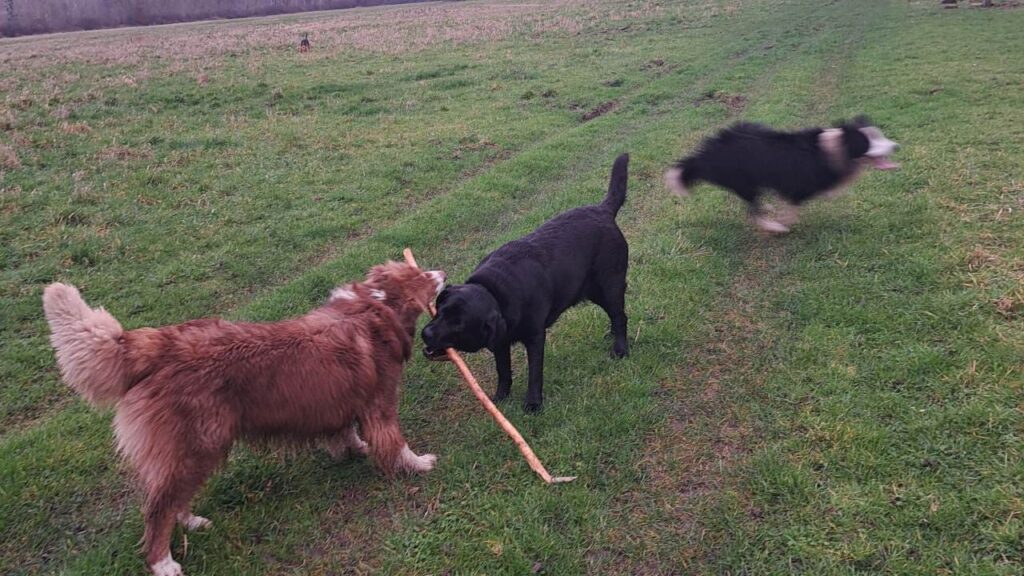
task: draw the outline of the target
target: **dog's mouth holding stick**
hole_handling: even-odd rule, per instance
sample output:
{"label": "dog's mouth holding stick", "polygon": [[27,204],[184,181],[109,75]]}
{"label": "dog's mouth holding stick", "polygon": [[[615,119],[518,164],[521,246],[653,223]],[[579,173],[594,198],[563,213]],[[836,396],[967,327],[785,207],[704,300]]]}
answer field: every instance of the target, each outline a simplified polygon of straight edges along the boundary
{"label": "dog's mouth holding stick", "polygon": [[[508,421],[483,390],[457,351],[451,348],[440,351],[430,351],[429,356],[433,359],[440,359],[444,354],[456,366],[473,393],[504,431],[512,438],[529,465],[546,483],[550,484],[570,482],[576,479],[576,476],[566,477],[553,477],[545,468],[522,436],[512,424]],[[409,265],[418,268],[416,261],[410,249],[406,248],[403,253],[406,261]],[[429,303],[428,310],[432,318],[436,315],[436,309],[433,303]]]}

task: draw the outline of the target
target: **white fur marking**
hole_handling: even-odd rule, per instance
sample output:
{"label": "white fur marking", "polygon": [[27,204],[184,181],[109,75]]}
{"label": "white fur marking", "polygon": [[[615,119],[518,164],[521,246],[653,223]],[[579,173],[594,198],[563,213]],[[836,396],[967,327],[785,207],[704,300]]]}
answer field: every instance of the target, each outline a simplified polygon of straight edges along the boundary
{"label": "white fur marking", "polygon": [[368,455],[368,444],[362,439],[359,436],[355,425],[351,425],[346,431],[326,441],[325,446],[331,456],[337,460],[341,460],[352,454]]}
{"label": "white fur marking", "polygon": [[898,146],[896,143],[886,138],[878,128],[872,126],[861,128],[861,132],[869,139],[869,150],[864,154],[869,157],[879,157],[883,158],[892,154]]}
{"label": "white fur marking", "polygon": [[437,459],[437,456],[433,454],[426,454],[418,456],[405,444],[399,457],[401,466],[403,469],[413,472],[427,472],[433,469]]}
{"label": "white fur marking", "polygon": [[828,160],[835,168],[842,169],[846,166],[847,160],[844,156],[842,140],[843,133],[841,129],[836,128],[824,129],[819,136],[819,145],[825,153]]}
{"label": "white fur marking", "polygon": [[443,271],[437,270],[427,271],[427,275],[431,277],[435,282],[437,284],[436,289],[436,294],[438,294],[442,291],[446,279],[446,275]]}
{"label": "white fur marking", "polygon": [[382,301],[386,300],[387,296],[385,292],[381,290],[377,289],[370,289],[370,293],[371,297],[378,301]]}
{"label": "white fur marking", "polygon": [[169,552],[165,557],[156,563],[150,566],[151,570],[155,576],[184,576],[181,566],[173,560],[171,555]]}
{"label": "white fur marking", "polygon": [[354,426],[347,432],[346,442],[348,447],[355,452],[364,455],[368,454],[368,443],[361,438],[359,436]]}
{"label": "white fur marking", "polygon": [[789,228],[777,221],[766,217],[759,216],[754,219],[757,226],[763,231],[775,233],[789,233]]}
{"label": "white fur marking", "polygon": [[799,206],[783,201],[777,211],[777,221],[787,227],[796,224],[799,218]]}
{"label": "white fur marking", "polygon": [[685,197],[689,195],[689,191],[682,182],[682,169],[677,167],[669,170],[665,173],[664,178],[666,186],[674,195],[681,197]]}
{"label": "white fur marking", "polygon": [[340,299],[345,300],[353,300],[357,297],[350,285],[343,285],[332,290],[329,301],[332,301]]}
{"label": "white fur marking", "polygon": [[212,523],[209,519],[189,513],[180,513],[177,517],[178,523],[189,531],[194,531],[211,527]]}

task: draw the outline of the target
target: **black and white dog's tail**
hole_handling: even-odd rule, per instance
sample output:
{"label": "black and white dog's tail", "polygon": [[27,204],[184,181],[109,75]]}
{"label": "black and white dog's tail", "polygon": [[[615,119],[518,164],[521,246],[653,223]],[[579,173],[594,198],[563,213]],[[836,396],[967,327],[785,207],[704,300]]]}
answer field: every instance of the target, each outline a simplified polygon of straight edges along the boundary
{"label": "black and white dog's tail", "polygon": [[688,158],[679,162],[665,173],[665,183],[667,188],[674,194],[681,197],[689,196],[689,187],[695,182],[700,179],[696,169],[696,165]]}
{"label": "black and white dog's tail", "polygon": [[629,153],[618,156],[614,163],[611,174],[608,191],[602,205],[608,208],[616,215],[621,207],[625,202],[628,182],[628,173]]}

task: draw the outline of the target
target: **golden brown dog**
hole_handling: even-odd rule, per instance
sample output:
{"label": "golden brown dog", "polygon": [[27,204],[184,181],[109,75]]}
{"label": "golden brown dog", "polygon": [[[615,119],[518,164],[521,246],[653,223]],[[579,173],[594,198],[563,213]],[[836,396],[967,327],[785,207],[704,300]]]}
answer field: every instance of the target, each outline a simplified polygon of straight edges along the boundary
{"label": "golden brown dog", "polygon": [[383,473],[431,471],[437,457],[431,454],[416,456],[403,438],[397,412],[403,363],[410,358],[416,320],[444,285],[444,272],[423,272],[405,264],[391,262],[372,268],[364,282],[338,287],[324,305],[301,317],[274,323],[247,323],[208,318],[165,327],[125,331],[114,317],[101,308],[91,310],[74,287],[54,282],[44,290],[43,303],[63,380],[96,406],[116,405],[114,425],[118,449],[136,469],[144,491],[145,557],[156,576],[181,576],[182,568],[170,557],[170,537],[176,520],[189,530],[209,526],[210,521],[191,513],[190,499],[217,467],[224,462],[235,439],[326,440],[331,453],[339,458],[351,451],[368,454]]}

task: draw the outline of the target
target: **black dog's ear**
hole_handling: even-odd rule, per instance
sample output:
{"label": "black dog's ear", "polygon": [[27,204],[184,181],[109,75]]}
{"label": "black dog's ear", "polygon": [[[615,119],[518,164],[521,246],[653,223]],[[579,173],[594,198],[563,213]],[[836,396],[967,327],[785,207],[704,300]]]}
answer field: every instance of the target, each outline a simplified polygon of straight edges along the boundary
{"label": "black dog's ear", "polygon": [[506,333],[506,324],[504,319],[499,310],[495,309],[491,311],[483,325],[483,338],[489,349],[493,349],[505,341]]}

